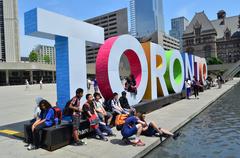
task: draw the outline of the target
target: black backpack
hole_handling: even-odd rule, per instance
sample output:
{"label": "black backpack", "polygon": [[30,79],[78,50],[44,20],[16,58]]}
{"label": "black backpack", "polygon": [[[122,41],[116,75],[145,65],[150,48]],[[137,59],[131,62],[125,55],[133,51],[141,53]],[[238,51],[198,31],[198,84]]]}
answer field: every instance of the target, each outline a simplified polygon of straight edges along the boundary
{"label": "black backpack", "polygon": [[63,115],[66,116],[72,116],[73,114],[73,109],[69,108],[70,104],[72,100],[69,100],[66,104],[63,110]]}

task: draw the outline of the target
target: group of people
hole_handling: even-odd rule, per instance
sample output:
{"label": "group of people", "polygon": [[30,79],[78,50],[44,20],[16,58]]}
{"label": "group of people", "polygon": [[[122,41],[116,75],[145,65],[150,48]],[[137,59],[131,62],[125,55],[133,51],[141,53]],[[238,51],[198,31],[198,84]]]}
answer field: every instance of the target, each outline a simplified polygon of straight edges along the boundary
{"label": "group of people", "polygon": [[77,145],[81,145],[86,144],[86,143],[79,139],[79,135],[78,130],[80,126],[80,120],[82,119],[86,119],[90,122],[90,127],[95,131],[96,137],[104,141],[108,141],[108,140],[103,133],[107,133],[108,136],[115,136],[110,127],[109,127],[112,117],[111,113],[107,112],[103,107],[103,102],[99,99],[101,99],[101,95],[97,92],[94,93],[94,98],[92,94],[87,94],[86,97],[86,103],[82,106],[80,106],[80,101],[83,96],[83,89],[80,88],[76,90],[76,96],[72,98],[70,104],[64,108],[68,108],[72,110],[72,116],[73,130],[74,144]]}
{"label": "group of people", "polygon": [[[96,92],[95,91],[94,95],[90,94],[86,94],[86,101],[81,107],[80,102],[82,98],[84,93],[83,89],[79,88],[76,91],[76,95],[68,102],[63,110],[63,115],[69,116],[70,115],[72,119],[73,131],[72,135],[74,139],[74,145],[78,146],[87,144],[79,138],[79,129],[81,120],[87,120],[91,129],[95,134],[95,138],[105,141],[109,141],[108,140],[107,136],[116,136],[116,134],[112,132],[112,127],[115,126],[118,119],[123,118],[121,122],[121,128],[117,128],[117,130],[120,130],[123,137],[122,139],[124,143],[131,144],[137,146],[141,146],[146,145],[139,139],[140,135],[151,136],[171,136],[175,139],[181,134],[177,133],[173,134],[165,129],[160,128],[153,122],[147,123],[145,120],[146,113],[142,113],[136,112],[136,110],[129,105],[127,97],[127,93],[123,90],[122,95],[119,99],[118,93],[114,93],[112,99],[108,101],[103,101],[100,93]],[[26,129],[27,133],[27,149],[30,150],[36,149],[40,147],[40,131],[44,128],[50,127],[56,124],[54,113],[54,107],[46,100],[42,98],[37,98],[36,101],[37,105],[35,109],[34,116],[35,117],[27,127]],[[129,138],[134,135],[136,135],[134,141],[130,141]]]}
{"label": "group of people", "polygon": [[[121,129],[121,133],[123,137],[122,140],[127,144],[131,144],[135,146],[144,146],[145,144],[140,138],[141,135],[147,136],[149,137],[156,136],[160,137],[161,141],[163,136],[166,137],[171,137],[175,140],[179,137],[181,133],[179,132],[173,133],[163,128],[159,127],[158,127],[156,123],[152,121],[148,123],[147,122],[145,119],[146,115],[146,113],[136,112],[134,109],[132,115],[129,115],[125,120],[123,125]],[[135,140],[131,142],[129,138],[133,136],[134,135],[135,135]]]}
{"label": "group of people", "polygon": [[194,95],[196,99],[199,99],[199,91],[201,87],[202,89],[203,85],[200,81],[197,80],[195,76],[193,76],[193,80],[191,81],[190,79],[186,79],[185,82],[186,94],[186,98],[189,99],[190,99],[191,94],[191,90],[193,89]]}
{"label": "group of people", "polygon": [[[28,80],[26,78],[25,81],[25,87],[26,85],[25,90],[28,90],[30,85]],[[43,78],[39,81],[40,89],[41,91],[43,88]],[[34,83],[34,82],[33,81],[33,83]]]}
{"label": "group of people", "polygon": [[[205,85],[203,83],[201,80],[197,80],[195,76],[193,76],[193,80],[187,79],[185,80],[186,96],[187,99],[190,99],[191,94],[191,90],[193,90],[195,98],[200,99],[198,98],[199,92],[199,91],[203,91],[204,90],[204,86],[206,89],[210,89],[210,88],[215,86],[215,83],[214,83],[212,78],[209,75],[205,82]],[[222,75],[217,75],[216,81],[215,82],[217,83],[219,90],[222,86],[223,80],[221,76]]]}

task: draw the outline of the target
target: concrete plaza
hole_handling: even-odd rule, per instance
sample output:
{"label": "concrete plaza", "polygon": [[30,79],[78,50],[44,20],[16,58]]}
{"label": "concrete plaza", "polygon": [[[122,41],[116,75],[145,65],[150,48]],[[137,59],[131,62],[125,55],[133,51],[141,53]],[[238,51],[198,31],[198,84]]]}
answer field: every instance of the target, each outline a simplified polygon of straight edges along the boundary
{"label": "concrete plaza", "polygon": [[[143,147],[134,147],[130,145],[127,146],[122,143],[121,139],[121,135],[114,127],[114,131],[117,135],[117,137],[111,137],[108,142],[105,142],[93,139],[86,139],[88,145],[84,146],[78,146],[78,147],[70,145],[62,148],[53,152],[49,152],[45,150],[41,149],[33,151],[27,151],[22,140],[12,137],[8,137],[4,135],[0,135],[0,154],[2,158],[19,157],[17,158],[47,157],[51,158],[66,157],[70,158],[75,157],[79,157],[92,158],[96,157],[103,158],[113,157],[117,158],[128,157],[141,157],[158,145],[160,142],[159,138],[153,137],[142,137],[142,139],[147,145]],[[56,101],[55,85],[44,85],[43,91],[39,89],[39,85],[35,85],[26,90],[25,91],[25,86],[0,87],[0,95],[1,101],[0,105],[1,109],[0,114],[0,126],[23,121],[28,120],[32,117],[33,107],[35,103],[34,97],[41,96],[50,101],[53,105]],[[240,79],[234,79],[234,80],[227,82],[221,89],[213,88],[202,93],[200,93],[200,99],[182,100],[155,111],[147,115],[147,120],[153,120],[157,122],[159,126],[166,128],[172,131],[177,130],[217,99],[229,90],[240,81]]]}

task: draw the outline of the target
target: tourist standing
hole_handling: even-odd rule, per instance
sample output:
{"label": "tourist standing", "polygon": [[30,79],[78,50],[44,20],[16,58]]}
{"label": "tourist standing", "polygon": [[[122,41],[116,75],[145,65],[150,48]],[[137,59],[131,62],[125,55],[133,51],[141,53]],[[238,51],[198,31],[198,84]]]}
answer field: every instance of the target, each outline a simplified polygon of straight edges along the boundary
{"label": "tourist standing", "polygon": [[81,114],[80,101],[83,95],[83,89],[79,88],[76,91],[76,96],[74,96],[71,100],[69,107],[69,108],[73,110],[72,118],[73,122],[73,131],[74,143],[75,141],[74,145],[79,146],[77,145],[82,145],[86,144],[86,143],[79,139],[79,134],[78,132],[80,124]]}
{"label": "tourist standing", "polygon": [[199,96],[199,83],[196,78],[195,76],[193,77],[192,86],[194,91],[194,95],[196,99],[199,99],[198,94]]}
{"label": "tourist standing", "polygon": [[188,79],[186,79],[185,82],[186,94],[186,98],[189,99],[190,99],[189,96],[190,98],[191,92],[191,81]]}
{"label": "tourist standing", "polygon": [[191,95],[191,80],[187,79],[186,79],[185,83],[186,93],[187,99],[191,99],[189,98]]}
{"label": "tourist standing", "polygon": [[89,91],[91,87],[91,82],[93,82],[89,79],[87,79],[87,87]]}
{"label": "tourist standing", "polygon": [[93,82],[94,84],[94,92],[98,92],[98,84],[96,78],[95,78]]}
{"label": "tourist standing", "polygon": [[218,74],[217,79],[218,88],[221,89],[222,85],[222,78],[220,74],[219,76]]}

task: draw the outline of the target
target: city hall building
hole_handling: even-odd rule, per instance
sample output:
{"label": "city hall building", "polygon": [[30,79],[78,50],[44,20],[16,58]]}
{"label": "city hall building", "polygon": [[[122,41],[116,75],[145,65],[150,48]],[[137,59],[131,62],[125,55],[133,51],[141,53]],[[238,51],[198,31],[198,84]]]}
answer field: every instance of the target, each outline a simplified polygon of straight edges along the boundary
{"label": "city hall building", "polygon": [[234,63],[240,60],[240,16],[235,16],[227,17],[225,11],[222,10],[217,13],[217,19],[210,21],[204,12],[196,13],[196,14],[185,31],[183,37],[183,47],[184,51],[188,52],[201,57],[209,58],[213,57],[217,57],[225,63]]}

